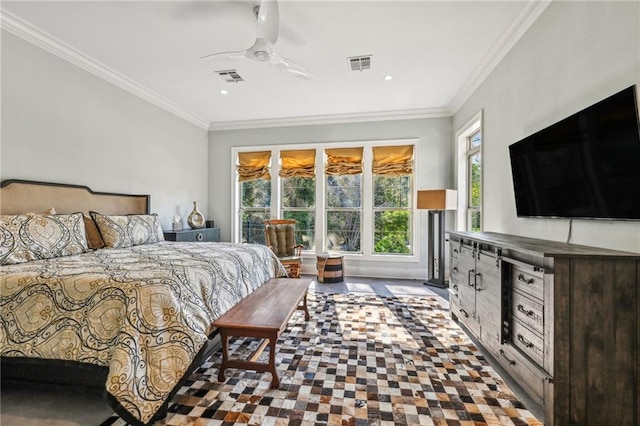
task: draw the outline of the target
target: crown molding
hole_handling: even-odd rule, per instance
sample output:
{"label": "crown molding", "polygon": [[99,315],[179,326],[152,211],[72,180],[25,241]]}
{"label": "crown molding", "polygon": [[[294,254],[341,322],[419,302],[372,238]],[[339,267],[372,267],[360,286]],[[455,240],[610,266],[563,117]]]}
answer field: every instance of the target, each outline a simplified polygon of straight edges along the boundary
{"label": "crown molding", "polygon": [[452,100],[448,107],[452,114],[456,113],[507,54],[549,5],[553,0],[531,0],[525,7],[503,34],[495,45],[476,67],[474,72],[461,87]]}
{"label": "crown molding", "polygon": [[121,74],[51,35],[19,17],[0,8],[0,27],[5,30],[73,64],[136,96],[173,114],[205,130],[209,128],[209,123],[204,119]]}
{"label": "crown molding", "polygon": [[339,124],[377,121],[396,120],[451,117],[451,112],[446,108],[428,108],[426,109],[419,109],[375,112],[344,114],[322,115],[299,117],[265,119],[211,122],[209,126],[209,131],[234,130],[238,130],[262,128],[284,127],[314,125]]}

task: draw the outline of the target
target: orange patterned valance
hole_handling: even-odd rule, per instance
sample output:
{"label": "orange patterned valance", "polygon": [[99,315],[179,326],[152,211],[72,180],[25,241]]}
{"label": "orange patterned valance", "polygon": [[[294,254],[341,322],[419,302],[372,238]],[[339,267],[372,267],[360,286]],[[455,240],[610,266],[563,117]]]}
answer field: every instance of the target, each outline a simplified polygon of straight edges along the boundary
{"label": "orange patterned valance", "polygon": [[373,161],[372,172],[377,175],[390,176],[388,177],[398,176],[402,176],[411,174],[413,170],[413,145],[407,145],[405,146],[391,146],[373,147]]}
{"label": "orange patterned valance", "polygon": [[271,179],[269,168],[271,157],[271,151],[263,151],[259,152],[244,152],[238,153],[238,162],[237,169],[240,182],[262,179],[266,180]]}
{"label": "orange patterned valance", "polygon": [[325,152],[327,156],[327,163],[325,173],[329,175],[350,175],[361,174],[363,171],[362,159],[363,161],[363,147],[358,148],[347,148],[325,149]]}
{"label": "orange patterned valance", "polygon": [[279,176],[285,178],[297,177],[304,178],[311,178],[315,176],[315,165],[316,149],[308,149],[306,150],[288,150],[280,152],[281,165],[280,167]]}

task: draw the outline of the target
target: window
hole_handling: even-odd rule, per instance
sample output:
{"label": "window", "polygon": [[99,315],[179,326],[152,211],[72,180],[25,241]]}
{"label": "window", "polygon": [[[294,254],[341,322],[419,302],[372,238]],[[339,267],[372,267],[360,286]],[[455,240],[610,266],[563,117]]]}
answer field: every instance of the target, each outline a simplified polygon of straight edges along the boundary
{"label": "window", "polygon": [[305,256],[323,252],[337,252],[363,260],[390,262],[417,261],[414,232],[419,226],[413,213],[416,171],[413,163],[417,139],[345,142],[292,145],[271,145],[263,151],[254,152],[246,148],[232,148],[237,164],[234,203],[233,241],[256,243],[264,243],[264,220],[271,218],[296,219],[296,241],[303,246]]}
{"label": "window", "polygon": [[482,140],[482,135],[481,130],[479,130],[468,137],[467,164],[468,171],[467,196],[467,218],[468,230],[475,232],[481,231],[481,196],[482,188],[481,184],[482,158],[481,150]]}
{"label": "window", "polygon": [[249,152],[239,153],[237,169],[240,188],[240,207],[239,211],[241,236],[242,243],[256,243],[265,244],[264,226],[263,221],[270,218],[271,202],[271,176],[269,170],[271,154],[270,150],[260,152]]}
{"label": "window", "polygon": [[362,203],[362,166],[363,148],[339,148],[325,150],[327,157],[327,165],[325,170],[327,191],[326,198],[326,221],[325,246],[327,250],[343,252],[361,253]]}
{"label": "window", "polygon": [[295,150],[281,151],[280,156],[281,161],[279,175],[281,179],[281,209],[283,218],[296,220],[296,241],[303,246],[303,250],[315,250],[315,219],[316,207],[315,203],[316,193],[315,162],[316,149],[308,150]]}
{"label": "window", "polygon": [[411,182],[413,151],[413,145],[406,146],[393,146],[373,147],[373,163],[372,167],[373,179],[373,204],[374,224],[373,231],[374,253],[381,254],[411,254],[411,201],[412,187]]}
{"label": "window", "polygon": [[483,222],[482,213],[482,148],[483,140],[482,111],[473,117],[456,133],[457,147],[457,183],[459,196],[458,201],[457,229],[475,232],[481,231]]}

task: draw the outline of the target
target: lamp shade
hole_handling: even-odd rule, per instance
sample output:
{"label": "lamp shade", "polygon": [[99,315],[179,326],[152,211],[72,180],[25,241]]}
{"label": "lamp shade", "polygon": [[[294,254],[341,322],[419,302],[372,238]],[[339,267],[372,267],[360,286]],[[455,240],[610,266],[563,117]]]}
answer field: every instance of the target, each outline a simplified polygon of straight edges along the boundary
{"label": "lamp shade", "polygon": [[436,190],[419,190],[417,193],[417,209],[436,210],[453,210],[457,208],[457,191],[449,189],[438,189]]}

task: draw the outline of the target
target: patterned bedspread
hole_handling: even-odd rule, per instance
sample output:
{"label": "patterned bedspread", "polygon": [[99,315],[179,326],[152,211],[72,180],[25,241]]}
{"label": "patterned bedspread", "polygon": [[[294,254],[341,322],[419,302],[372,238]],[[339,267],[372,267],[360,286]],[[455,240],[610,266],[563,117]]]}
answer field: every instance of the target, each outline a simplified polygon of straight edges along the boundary
{"label": "patterned bedspread", "polygon": [[27,357],[78,361],[109,367],[106,390],[134,417],[145,424],[150,420],[182,377],[211,332],[211,322],[272,277],[286,276],[286,272],[268,247],[261,245],[221,243],[179,243],[163,242],[124,249],[102,249],[91,253],[0,267],[0,355],[4,357]]}

